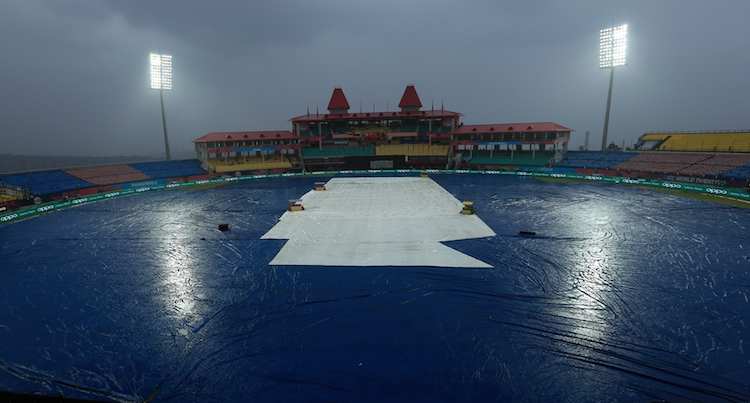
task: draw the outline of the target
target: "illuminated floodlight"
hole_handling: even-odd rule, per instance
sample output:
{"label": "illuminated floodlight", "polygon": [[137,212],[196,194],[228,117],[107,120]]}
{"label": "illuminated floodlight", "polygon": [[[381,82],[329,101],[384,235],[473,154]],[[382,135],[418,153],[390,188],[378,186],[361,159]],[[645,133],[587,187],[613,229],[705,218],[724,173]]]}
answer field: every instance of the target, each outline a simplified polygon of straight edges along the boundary
{"label": "illuminated floodlight", "polygon": [[172,90],[172,56],[164,54],[150,53],[149,57],[150,67],[150,83],[151,89],[159,90],[162,122],[165,148],[165,159],[170,161],[171,157],[168,136],[164,100],[164,90]]}
{"label": "illuminated floodlight", "polygon": [[151,89],[166,90],[172,90],[172,55],[150,53],[150,67]]}
{"label": "illuminated floodlight", "polygon": [[600,68],[605,69],[624,65],[626,64],[628,25],[623,23],[622,25],[606,28],[600,30]]}
{"label": "illuminated floodlight", "polygon": [[612,95],[615,67],[622,66],[626,64],[628,24],[621,25],[605,28],[600,30],[600,69],[609,69],[609,86],[606,105],[601,150],[606,152],[607,148],[609,119],[610,115]]}

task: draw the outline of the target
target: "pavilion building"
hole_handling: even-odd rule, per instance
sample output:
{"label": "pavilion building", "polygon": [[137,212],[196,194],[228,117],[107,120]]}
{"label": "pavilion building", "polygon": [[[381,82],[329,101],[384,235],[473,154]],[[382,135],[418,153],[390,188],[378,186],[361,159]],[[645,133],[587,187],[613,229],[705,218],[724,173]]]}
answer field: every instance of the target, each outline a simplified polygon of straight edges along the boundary
{"label": "pavilion building", "polygon": [[463,124],[461,113],[440,108],[425,110],[414,85],[406,85],[396,111],[350,112],[350,105],[342,88],[334,88],[328,103],[327,113],[308,113],[290,118],[291,131],[209,133],[195,140],[196,152],[204,167],[211,172],[238,172],[260,170],[279,170],[302,169],[313,170],[336,169],[359,169],[477,167],[483,168],[505,166],[530,165],[544,166],[560,159],[567,148],[571,130],[557,123],[547,122],[504,123],[472,125]]}

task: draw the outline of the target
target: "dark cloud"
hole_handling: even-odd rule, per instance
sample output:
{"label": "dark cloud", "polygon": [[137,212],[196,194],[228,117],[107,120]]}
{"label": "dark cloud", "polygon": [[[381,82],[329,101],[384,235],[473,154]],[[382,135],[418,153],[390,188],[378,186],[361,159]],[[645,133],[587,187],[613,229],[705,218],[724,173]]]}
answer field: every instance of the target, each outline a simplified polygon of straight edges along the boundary
{"label": "dark cloud", "polygon": [[319,10],[314,1],[243,1],[219,2],[194,0],[139,2],[108,0],[107,4],[116,12],[123,16],[136,29],[145,29],[164,32],[172,36],[177,37],[197,47],[231,56],[244,53],[245,49],[309,43],[328,27],[336,23],[335,10]]}
{"label": "dark cloud", "polygon": [[610,136],[615,140],[631,142],[647,129],[712,129],[749,127],[746,96],[750,89],[746,71],[750,61],[746,40],[750,33],[744,17],[750,14],[750,3],[737,1],[586,1],[536,0],[520,2],[430,0],[357,2],[339,0],[223,1],[174,0],[168,1],[4,0],[0,6],[0,51],[5,57],[0,66],[0,137],[2,152],[64,154],[158,154],[161,149],[158,98],[147,84],[147,54],[154,50],[175,54],[175,90],[167,95],[168,120],[174,149],[189,152],[191,139],[209,130],[286,128],[290,116],[304,112],[307,106],[324,108],[332,86],[343,86],[354,109],[395,106],[406,83],[416,83],[424,104],[436,103],[465,113],[466,122],[554,120],[576,129],[574,144],[580,144],[587,129],[595,140],[601,130],[608,75],[597,68],[598,29],[609,23],[629,22],[631,29],[630,65],[617,71]]}

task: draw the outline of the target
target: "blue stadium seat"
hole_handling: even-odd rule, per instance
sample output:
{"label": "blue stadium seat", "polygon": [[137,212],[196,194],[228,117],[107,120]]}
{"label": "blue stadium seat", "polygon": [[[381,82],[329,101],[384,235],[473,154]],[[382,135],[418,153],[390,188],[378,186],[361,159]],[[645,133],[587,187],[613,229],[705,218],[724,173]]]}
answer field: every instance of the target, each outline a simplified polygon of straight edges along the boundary
{"label": "blue stadium seat", "polygon": [[16,174],[4,175],[0,176],[0,181],[12,185],[18,186],[27,189],[34,195],[45,195],[73,190],[93,186],[90,183],[68,174],[60,170],[53,170],[49,171],[44,171]]}
{"label": "blue stadium seat", "polygon": [[632,158],[639,154],[634,152],[602,152],[580,151],[567,151],[565,158],[557,165],[562,166],[580,168],[612,168]]}
{"label": "blue stadium seat", "polygon": [[750,179],[750,165],[746,165],[733,169],[723,175],[729,178],[742,180],[746,180]]}
{"label": "blue stadium seat", "polygon": [[142,172],[146,175],[152,178],[157,179],[181,177],[206,174],[206,171],[203,170],[200,165],[200,161],[193,159],[189,160],[163,161],[138,163],[130,164],[130,166]]}

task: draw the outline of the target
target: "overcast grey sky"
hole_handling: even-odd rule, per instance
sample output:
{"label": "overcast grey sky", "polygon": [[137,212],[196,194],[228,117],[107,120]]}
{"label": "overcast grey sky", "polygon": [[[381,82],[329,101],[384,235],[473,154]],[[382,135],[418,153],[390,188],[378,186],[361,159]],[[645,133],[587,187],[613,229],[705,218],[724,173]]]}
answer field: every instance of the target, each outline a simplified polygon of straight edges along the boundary
{"label": "overcast grey sky", "polygon": [[159,155],[162,151],[158,94],[148,88],[148,52],[157,51],[174,54],[174,89],[167,97],[167,114],[173,151],[189,152],[192,139],[211,130],[287,129],[290,116],[304,113],[307,105],[324,109],[333,86],[342,86],[354,109],[396,105],[406,83],[415,83],[424,104],[444,100],[446,108],[464,113],[465,123],[520,121],[555,121],[575,129],[573,145],[582,144],[585,131],[592,131],[592,145],[600,139],[608,75],[598,69],[598,30],[608,24],[628,22],[630,30],[629,65],[616,71],[610,139],[631,143],[644,131],[654,129],[730,129],[750,127],[750,23],[750,0],[580,0],[471,1],[425,0],[319,0],[208,1],[204,0],[0,0],[0,145],[0,153],[91,155]]}

